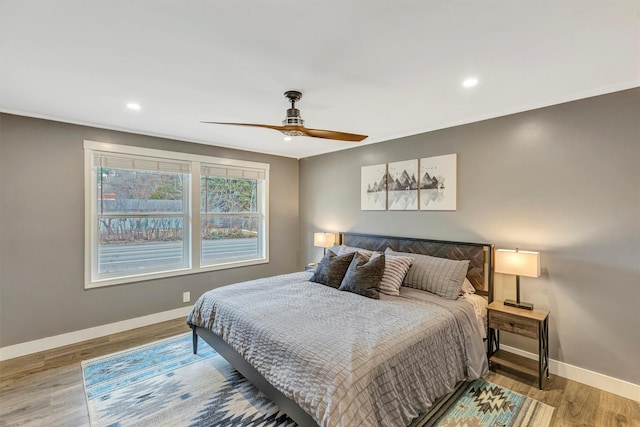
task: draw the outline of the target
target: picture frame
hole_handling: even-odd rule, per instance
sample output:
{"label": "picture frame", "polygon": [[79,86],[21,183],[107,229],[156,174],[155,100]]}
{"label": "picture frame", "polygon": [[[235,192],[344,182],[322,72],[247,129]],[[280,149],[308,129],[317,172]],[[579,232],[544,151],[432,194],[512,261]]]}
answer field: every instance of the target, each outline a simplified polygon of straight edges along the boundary
{"label": "picture frame", "polygon": [[387,200],[388,210],[418,210],[418,159],[409,160],[390,163],[387,166]]}
{"label": "picture frame", "polygon": [[361,210],[387,210],[387,164],[379,164],[377,165],[365,166],[361,167]]}
{"label": "picture frame", "polygon": [[446,210],[455,211],[457,208],[457,154],[453,154],[424,158],[420,158],[419,203],[419,209],[426,211],[439,210],[443,211]]}

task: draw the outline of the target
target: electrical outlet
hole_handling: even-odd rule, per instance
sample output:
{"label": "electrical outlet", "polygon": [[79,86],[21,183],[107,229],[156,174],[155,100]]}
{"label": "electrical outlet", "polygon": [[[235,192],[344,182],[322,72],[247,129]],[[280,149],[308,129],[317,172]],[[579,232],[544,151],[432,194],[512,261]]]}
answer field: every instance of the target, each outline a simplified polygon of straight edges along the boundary
{"label": "electrical outlet", "polygon": [[191,302],[190,301],[190,292],[183,292],[183,303]]}

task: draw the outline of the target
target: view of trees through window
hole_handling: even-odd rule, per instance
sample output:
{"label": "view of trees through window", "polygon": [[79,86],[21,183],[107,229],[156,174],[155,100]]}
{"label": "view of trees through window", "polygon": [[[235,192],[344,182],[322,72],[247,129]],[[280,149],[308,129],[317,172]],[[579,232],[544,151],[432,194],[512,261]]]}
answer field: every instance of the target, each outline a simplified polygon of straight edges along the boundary
{"label": "view of trees through window", "polygon": [[98,168],[98,184],[99,240],[101,244],[179,241],[183,239],[183,214],[185,209],[183,201],[183,188],[185,175],[177,173],[158,172],[107,168]]}
{"label": "view of trees through window", "polygon": [[[202,232],[203,239],[211,239],[253,237],[257,236],[257,180],[234,179],[219,177],[203,177],[201,181],[201,208],[203,221]],[[226,215],[219,214],[240,214],[249,212],[252,216]]]}

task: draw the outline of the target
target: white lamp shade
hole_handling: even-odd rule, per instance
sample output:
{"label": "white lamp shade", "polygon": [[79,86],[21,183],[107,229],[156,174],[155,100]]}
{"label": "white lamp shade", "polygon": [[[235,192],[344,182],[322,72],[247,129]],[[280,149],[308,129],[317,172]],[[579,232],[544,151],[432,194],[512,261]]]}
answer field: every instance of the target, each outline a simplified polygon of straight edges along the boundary
{"label": "white lamp shade", "polygon": [[499,273],[508,274],[531,277],[540,277],[540,256],[539,252],[521,251],[502,249],[498,249],[495,253],[495,272]]}
{"label": "white lamp shade", "polygon": [[333,246],[335,242],[335,235],[332,233],[328,233],[321,232],[317,233],[314,233],[314,246],[318,247],[329,248]]}

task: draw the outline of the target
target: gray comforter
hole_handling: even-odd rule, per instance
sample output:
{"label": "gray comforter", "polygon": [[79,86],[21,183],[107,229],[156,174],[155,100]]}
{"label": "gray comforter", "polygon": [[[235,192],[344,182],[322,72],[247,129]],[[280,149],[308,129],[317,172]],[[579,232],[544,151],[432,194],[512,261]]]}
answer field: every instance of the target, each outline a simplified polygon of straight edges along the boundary
{"label": "gray comforter", "polygon": [[405,426],[431,406],[435,399],[453,390],[456,381],[479,378],[488,370],[480,329],[469,302],[449,300],[421,291],[402,287],[400,297],[382,296],[381,300],[375,300],[308,281],[310,273],[302,272],[236,284],[215,289],[204,294],[196,302],[187,320],[189,324],[207,328],[223,338],[274,386],[310,414],[320,426]]}

